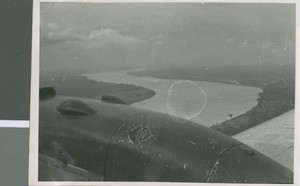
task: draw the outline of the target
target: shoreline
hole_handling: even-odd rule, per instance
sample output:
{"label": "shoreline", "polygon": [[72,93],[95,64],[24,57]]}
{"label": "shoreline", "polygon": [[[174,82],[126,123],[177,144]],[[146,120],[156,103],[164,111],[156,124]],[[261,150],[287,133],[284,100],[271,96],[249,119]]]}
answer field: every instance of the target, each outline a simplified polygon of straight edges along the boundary
{"label": "shoreline", "polygon": [[80,74],[70,75],[61,74],[51,77],[42,77],[40,84],[40,88],[44,87],[49,86],[53,87],[57,92],[57,94],[61,95],[78,97],[94,99],[100,99],[104,95],[114,95],[116,96],[121,95],[123,99],[127,100],[123,100],[130,104],[151,98],[156,94],[153,90],[135,85],[131,84],[119,83],[113,83],[109,82],[99,81],[92,80]]}
{"label": "shoreline", "polygon": [[[223,122],[217,125],[210,127],[218,131],[226,134],[230,136],[237,134],[258,125],[271,119],[281,115],[289,111],[294,109],[295,107],[293,99],[286,98],[282,97],[274,100],[274,97],[277,97],[278,92],[269,92],[275,86],[281,90],[279,91],[284,91],[286,87],[279,85],[275,85],[269,84],[263,88],[263,92],[259,93],[258,104],[250,110],[243,114],[235,117],[229,120]],[[285,95],[285,92],[282,94]]]}
{"label": "shoreline", "polygon": [[246,87],[253,88],[258,88],[262,90],[263,91],[262,87],[260,86],[252,85],[242,84],[232,83],[225,81],[216,81],[202,80],[196,79],[198,78],[192,79],[185,78],[179,79],[174,77],[174,78],[171,77],[167,78],[163,78],[154,76],[150,76],[136,75],[132,74],[133,70],[132,72],[126,72],[126,76],[127,75],[138,77],[146,77],[153,78],[158,80],[162,79],[167,80],[182,80],[195,81],[199,81],[205,83],[211,83],[222,84],[226,84],[236,86]]}
{"label": "shoreline", "polygon": [[[263,86],[252,86],[240,84],[230,83],[222,81],[210,81],[204,80],[203,83],[211,83],[224,84],[248,87],[253,87],[262,89],[262,92],[258,93],[257,104],[249,110],[242,114],[237,115],[232,118],[211,126],[213,129],[231,136],[246,130],[272,118],[280,115],[294,108],[294,97],[286,96],[292,93],[292,91],[288,89],[287,85],[280,81],[267,84]],[[45,84],[54,84],[54,88],[58,89],[58,93],[64,94],[68,94],[71,96],[84,97],[98,99],[103,95],[115,94],[116,95],[120,94],[122,98],[126,99],[128,104],[138,103],[154,97],[156,93],[154,90],[128,83],[117,83],[101,81],[96,81],[88,78],[82,74],[78,75],[55,76],[55,81],[51,80],[51,77],[46,78],[47,80]],[[173,80],[176,78],[162,78],[169,80]],[[153,78],[158,79],[160,78],[149,76],[143,76]],[[135,76],[127,72],[126,75]],[[195,80],[194,77],[191,81]],[[191,79],[183,78],[189,80]],[[290,84],[289,88],[291,88]]]}
{"label": "shoreline", "polygon": [[[226,84],[219,82],[199,81],[195,81],[199,86],[201,85],[205,90],[207,87],[207,93],[212,101],[210,101],[207,108],[203,111],[203,115],[198,115],[190,120],[207,127],[211,127],[216,123],[220,123],[228,119],[230,114],[237,116],[242,114],[257,105],[258,93],[262,91],[260,88],[240,85],[232,84]],[[155,96],[143,101],[134,103],[133,106],[161,112],[166,114],[170,114],[169,110],[167,109],[165,104],[166,102],[168,90],[173,83],[176,82],[176,79],[169,79],[165,78],[161,79],[157,78],[153,78],[150,76],[139,77],[132,75],[128,74],[127,71],[111,71],[113,72],[101,73],[103,72],[83,74],[90,79],[98,81],[117,83],[128,83],[148,88],[156,92]],[[215,108],[215,106],[220,104],[225,106]],[[237,107],[238,103],[243,103]],[[227,100],[222,101],[222,98]]]}
{"label": "shoreline", "polygon": [[[270,77],[261,80],[258,78],[251,81],[246,82],[237,84],[226,81],[209,78],[204,79],[195,77],[191,78],[187,78],[187,76],[182,75],[181,79],[202,81],[216,83],[220,83],[240,86],[253,87],[262,89],[262,92],[258,93],[257,105],[252,108],[243,114],[241,114],[210,127],[214,129],[230,136],[237,134],[271,119],[291,110],[295,108],[295,86],[292,80],[288,82],[288,83],[280,78],[270,80]],[[154,71],[154,75],[150,75],[151,71],[140,71],[136,72],[130,72],[126,74],[135,76],[139,76],[156,78],[167,79],[176,79],[173,73],[169,76],[160,72]]]}

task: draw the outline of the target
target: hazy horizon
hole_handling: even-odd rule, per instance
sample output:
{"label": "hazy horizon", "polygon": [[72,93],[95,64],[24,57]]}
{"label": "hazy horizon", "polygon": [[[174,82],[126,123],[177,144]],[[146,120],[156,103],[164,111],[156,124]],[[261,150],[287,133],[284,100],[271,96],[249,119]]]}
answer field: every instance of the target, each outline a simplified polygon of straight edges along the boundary
{"label": "hazy horizon", "polygon": [[41,7],[41,36],[40,40],[41,46],[41,70],[49,71],[62,69],[67,70],[89,69],[116,70],[137,69],[204,66],[251,65],[286,64],[295,64],[295,4],[237,3],[48,3],[42,2]]}

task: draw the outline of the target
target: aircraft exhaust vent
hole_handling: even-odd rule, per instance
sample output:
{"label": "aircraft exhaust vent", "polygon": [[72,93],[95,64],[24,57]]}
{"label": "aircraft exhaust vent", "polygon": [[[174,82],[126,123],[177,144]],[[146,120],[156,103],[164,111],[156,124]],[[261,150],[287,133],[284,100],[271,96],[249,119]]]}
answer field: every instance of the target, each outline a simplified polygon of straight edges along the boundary
{"label": "aircraft exhaust vent", "polygon": [[39,98],[41,99],[45,99],[56,96],[56,92],[54,88],[50,87],[43,87],[45,88],[41,88],[39,91]]}
{"label": "aircraft exhaust vent", "polygon": [[85,103],[79,100],[73,99],[69,99],[69,100],[62,102],[57,108],[58,112],[59,112],[64,115],[75,116],[84,116],[91,115],[95,113],[96,113],[96,111],[88,105]]}

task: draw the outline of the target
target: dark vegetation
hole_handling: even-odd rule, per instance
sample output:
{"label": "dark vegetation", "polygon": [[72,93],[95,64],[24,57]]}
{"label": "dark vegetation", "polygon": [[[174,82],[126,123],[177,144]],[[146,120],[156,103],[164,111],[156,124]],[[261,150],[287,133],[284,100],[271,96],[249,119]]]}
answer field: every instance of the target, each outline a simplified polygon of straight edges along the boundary
{"label": "dark vegetation", "polygon": [[149,98],[155,95],[154,91],[149,89],[130,84],[121,84],[102,82],[91,80],[83,76],[79,75],[73,75],[63,73],[65,74],[57,74],[50,76],[44,76],[40,78],[40,87],[53,87],[56,91],[58,95],[62,95],[78,97],[85,98],[97,99],[101,99],[102,95],[122,95],[122,98],[126,99],[126,102],[130,104],[136,102],[144,100]]}
{"label": "dark vegetation", "polygon": [[212,128],[228,135],[233,135],[259,124],[270,119],[280,115],[294,108],[295,106],[295,66],[291,65],[258,65],[256,66],[237,66],[197,68],[184,68],[186,69],[178,68],[170,69],[152,70],[133,72],[129,73],[132,75],[141,76],[150,76],[159,78],[176,79],[196,80],[201,81],[207,81],[223,83],[238,84],[249,86],[259,87],[263,89],[263,93],[259,93],[258,103],[255,107],[243,114],[232,118],[219,124],[212,126]]}
{"label": "dark vegetation", "polygon": [[258,103],[255,107],[243,114],[223,122],[218,125],[212,126],[212,128],[228,135],[233,135],[252,127],[263,122],[273,118],[282,114],[294,108],[295,96],[293,93],[294,92],[294,88],[290,86],[286,86],[281,82],[275,82],[266,85],[262,87],[263,91],[262,93],[259,93],[259,98],[257,99]]}

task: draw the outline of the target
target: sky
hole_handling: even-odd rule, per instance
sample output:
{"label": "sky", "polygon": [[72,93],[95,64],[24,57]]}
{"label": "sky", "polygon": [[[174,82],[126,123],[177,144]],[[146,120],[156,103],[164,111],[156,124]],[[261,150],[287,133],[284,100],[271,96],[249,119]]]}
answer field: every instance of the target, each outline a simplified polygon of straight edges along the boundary
{"label": "sky", "polygon": [[42,2],[40,13],[40,44],[41,70],[54,70],[58,69],[75,70],[81,69],[86,71],[99,69],[99,71],[183,67],[199,67],[214,66],[272,64],[295,64],[295,4],[258,3],[142,3],[50,3]]}

